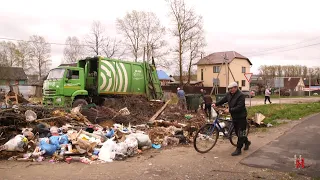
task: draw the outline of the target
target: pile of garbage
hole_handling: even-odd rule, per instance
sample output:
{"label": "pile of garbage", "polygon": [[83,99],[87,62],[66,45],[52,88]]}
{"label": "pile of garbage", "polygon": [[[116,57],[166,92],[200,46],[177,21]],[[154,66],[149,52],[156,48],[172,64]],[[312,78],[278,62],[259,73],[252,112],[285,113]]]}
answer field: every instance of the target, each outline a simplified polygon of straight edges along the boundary
{"label": "pile of garbage", "polygon": [[[127,107],[122,108],[117,111],[111,107],[90,105],[85,107],[78,106],[70,110],[29,105],[15,106],[9,109],[4,109],[0,110],[0,158],[6,158],[10,160],[27,161],[36,161],[65,162],[69,163],[76,161],[88,164],[100,162],[111,162],[115,160],[122,160],[140,153],[145,150],[152,148],[159,149],[170,145],[187,144],[192,142],[192,137],[199,126],[205,123],[205,121],[202,114],[188,114],[184,115],[184,120],[157,120],[150,122],[148,117],[138,121],[126,121],[133,117],[140,118],[135,110]],[[148,106],[153,106],[160,107],[160,102],[151,102]],[[126,119],[125,123],[119,123],[119,119]],[[158,118],[167,116],[165,111]],[[154,114],[159,108],[152,111]],[[85,115],[86,111],[89,116]],[[118,121],[115,117],[119,117]],[[139,109],[139,107],[134,108]]]}

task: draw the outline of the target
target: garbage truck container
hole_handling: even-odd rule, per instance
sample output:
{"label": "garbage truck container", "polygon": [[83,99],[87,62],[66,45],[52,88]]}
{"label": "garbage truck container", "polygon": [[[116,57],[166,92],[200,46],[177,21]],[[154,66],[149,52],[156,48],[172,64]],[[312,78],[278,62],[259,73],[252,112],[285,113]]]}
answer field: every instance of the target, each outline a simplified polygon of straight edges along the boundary
{"label": "garbage truck container", "polygon": [[217,94],[215,95],[216,97],[216,102],[220,101],[220,100],[226,96],[226,94]]}
{"label": "garbage truck container", "polygon": [[187,108],[188,110],[192,110],[197,111],[199,107],[200,103],[200,99],[201,95],[199,94],[188,94],[187,96],[186,94]]}

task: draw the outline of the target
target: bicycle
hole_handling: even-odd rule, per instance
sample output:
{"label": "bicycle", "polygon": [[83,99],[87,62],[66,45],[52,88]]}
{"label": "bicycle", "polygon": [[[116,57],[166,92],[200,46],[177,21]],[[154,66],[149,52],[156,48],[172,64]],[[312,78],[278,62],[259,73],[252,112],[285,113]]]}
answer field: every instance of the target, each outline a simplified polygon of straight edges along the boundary
{"label": "bicycle", "polygon": [[[237,135],[235,131],[234,125],[231,119],[224,119],[219,117],[222,113],[221,109],[218,111],[214,109],[217,113],[217,117],[215,119],[213,123],[208,123],[204,125],[197,131],[193,141],[195,150],[200,153],[205,153],[211,150],[215,145],[218,139],[219,135],[219,133],[222,133],[224,138],[228,138],[233,146],[237,145]],[[212,143],[207,149],[201,150],[199,145],[196,143],[202,140],[206,141],[210,140],[214,141]],[[246,135],[250,134],[249,133],[249,123],[247,123]],[[233,137],[236,137],[234,141]],[[220,122],[226,122],[226,123],[222,123]],[[227,125],[223,125],[226,124],[227,123]],[[211,138],[209,137],[212,136]]]}

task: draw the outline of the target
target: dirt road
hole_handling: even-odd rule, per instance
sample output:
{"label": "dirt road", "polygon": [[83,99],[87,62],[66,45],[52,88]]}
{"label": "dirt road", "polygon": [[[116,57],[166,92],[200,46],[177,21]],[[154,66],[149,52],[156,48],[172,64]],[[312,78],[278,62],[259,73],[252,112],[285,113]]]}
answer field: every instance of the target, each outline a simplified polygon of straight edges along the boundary
{"label": "dirt road", "polygon": [[[273,99],[271,99],[272,103],[277,104],[281,103],[286,104],[303,103],[315,102],[319,102],[320,101],[320,97],[306,97],[304,98],[281,98],[279,101],[279,98]],[[264,103],[264,99],[262,98],[252,98],[251,101],[251,105],[254,106],[259,105],[263,105]],[[250,104],[250,100],[248,97],[246,100],[246,105],[248,106]]]}
{"label": "dirt road", "polygon": [[[320,177],[320,156],[319,152],[320,142],[319,140],[320,136],[319,130],[320,126],[320,114],[309,118],[295,127],[284,135],[278,138],[277,141],[273,141],[266,146],[263,147],[253,153],[248,157],[242,160],[241,163],[251,166],[256,167],[260,167],[273,169],[290,172],[298,170],[301,173],[314,177]],[[294,159],[294,155],[300,156],[301,154],[304,159],[305,164],[305,168],[301,169],[297,169],[293,164]]]}
{"label": "dirt road", "polygon": [[249,138],[252,142],[250,150],[237,157],[231,157],[230,155],[235,148],[226,140],[220,140],[214,148],[208,153],[204,154],[200,154],[195,151],[192,146],[176,147],[172,147],[167,149],[155,150],[150,150],[145,152],[141,155],[128,159],[126,161],[101,164],[94,164],[88,165],[74,162],[70,164],[63,163],[53,164],[48,162],[32,163],[9,161],[0,161],[0,172],[2,180],[11,179],[19,180],[38,179],[75,179],[79,180],[84,179],[159,179],[193,179],[197,180],[204,179],[272,179],[311,179],[306,177],[298,175],[298,172],[292,173],[283,173],[272,170],[255,168],[246,166],[239,163],[241,160],[268,143],[274,140],[300,122],[301,121],[294,121],[287,124],[282,125],[276,128],[270,128],[263,132],[260,130],[250,134]]}

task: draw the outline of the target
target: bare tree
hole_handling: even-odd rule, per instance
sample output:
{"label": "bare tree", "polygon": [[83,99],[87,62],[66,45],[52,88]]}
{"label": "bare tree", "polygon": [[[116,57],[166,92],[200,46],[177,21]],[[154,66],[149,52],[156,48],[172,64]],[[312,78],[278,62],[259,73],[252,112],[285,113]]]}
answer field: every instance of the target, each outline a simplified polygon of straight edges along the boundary
{"label": "bare tree", "polygon": [[51,45],[46,42],[45,38],[41,36],[34,35],[29,38],[31,54],[32,62],[32,64],[38,74],[39,78],[40,78],[45,74],[47,73],[49,69],[48,68],[51,64],[51,58],[50,60],[51,54],[50,56],[51,50]]}
{"label": "bare tree", "polygon": [[159,58],[167,54],[167,51],[163,50],[163,49],[167,44],[167,43],[164,39],[164,37],[166,33],[165,27],[161,24],[160,20],[156,15],[155,13],[151,12],[141,12],[142,28],[142,43],[145,48],[146,58],[146,59],[149,63],[151,59],[151,57],[158,58]]}
{"label": "bare tree", "polygon": [[85,39],[86,44],[89,49],[89,52],[96,55],[104,55],[109,58],[121,58],[121,56],[125,54],[125,49],[121,47],[121,41],[119,41],[115,38],[110,38],[110,37],[106,35],[105,29],[102,24],[98,21],[94,21],[92,25],[91,31],[90,33]]}
{"label": "bare tree", "polygon": [[180,80],[181,86],[183,83],[182,77],[183,71],[183,56],[185,52],[186,52],[188,48],[187,44],[190,38],[189,33],[190,32],[194,31],[194,29],[198,28],[202,21],[202,17],[198,15],[196,15],[195,11],[191,8],[187,7],[184,1],[185,0],[167,0],[169,4],[170,8],[170,13],[173,20],[173,24],[174,26],[172,30],[173,36],[178,39],[177,40],[177,45],[175,50],[178,54],[178,66],[180,73]]}
{"label": "bare tree", "polygon": [[96,55],[100,55],[101,52],[103,47],[106,40],[105,33],[105,29],[99,21],[94,21],[92,24],[91,30],[90,32],[85,39],[86,45],[88,46],[89,50],[89,52],[94,54]]}
{"label": "bare tree", "polygon": [[66,44],[65,48],[64,49],[64,62],[67,63],[74,63],[83,58],[84,54],[84,47],[85,46],[81,45],[80,40],[76,37],[75,36],[71,37],[69,36],[66,40],[65,44]]}
{"label": "bare tree", "polygon": [[143,52],[144,57],[146,54],[146,59],[149,63],[152,58],[160,58],[167,54],[167,51],[163,49],[167,44],[164,38],[166,32],[165,27],[161,24],[160,20],[155,13],[151,12],[137,11],[133,11],[127,13],[122,19],[118,18],[117,21],[117,28],[120,33],[127,39],[129,43],[127,45],[131,51],[134,58],[136,62],[138,58]]}
{"label": "bare tree", "polygon": [[194,62],[194,60],[199,59],[204,52],[203,53],[203,49],[206,45],[204,34],[203,25],[200,21],[198,25],[193,30],[189,32],[187,36],[189,49],[188,50],[190,55],[189,55],[188,74],[188,78],[187,83],[190,84],[191,74],[192,67]]}
{"label": "bare tree", "polygon": [[19,41],[17,47],[17,59],[19,66],[21,66],[27,73],[31,68],[31,48],[29,42],[25,41]]}
{"label": "bare tree", "polygon": [[7,43],[5,41],[1,41],[0,44],[0,66],[9,66],[8,54]]}
{"label": "bare tree", "polygon": [[17,45],[15,43],[11,42],[2,41],[0,44],[0,55],[1,61],[0,61],[3,66],[8,66],[13,67],[11,66],[16,66],[18,65],[17,54],[18,50],[17,49]]}
{"label": "bare tree", "polygon": [[111,39],[112,38],[107,38],[105,41],[104,46],[103,44],[102,50],[105,56],[109,58],[115,58],[120,59],[125,53],[125,48],[122,48],[121,45],[123,43],[115,38]]}
{"label": "bare tree", "polygon": [[143,37],[142,34],[142,21],[141,17],[143,17],[144,16],[142,12],[134,11],[131,12],[126,14],[122,19],[118,18],[116,21],[118,31],[128,40],[128,42],[127,46],[130,47],[131,52],[133,55],[136,62],[137,62],[138,57],[142,47],[141,46],[141,42]]}

